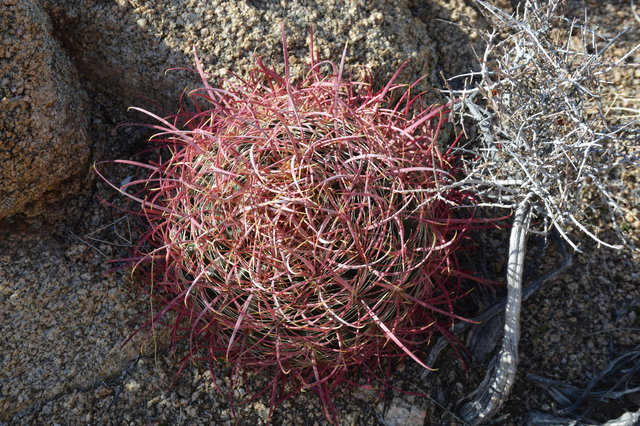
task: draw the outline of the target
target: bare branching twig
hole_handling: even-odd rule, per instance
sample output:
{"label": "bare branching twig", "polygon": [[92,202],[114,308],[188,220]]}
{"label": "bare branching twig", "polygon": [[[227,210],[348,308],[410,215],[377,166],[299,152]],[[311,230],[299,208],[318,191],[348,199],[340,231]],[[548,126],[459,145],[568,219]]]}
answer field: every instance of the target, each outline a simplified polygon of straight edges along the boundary
{"label": "bare branching twig", "polygon": [[[614,170],[638,164],[638,153],[631,153],[631,140],[638,137],[638,121],[636,116],[614,126],[607,122],[602,104],[602,93],[609,72],[621,63],[608,61],[605,54],[618,38],[608,39],[597,35],[586,23],[557,16],[558,0],[543,3],[536,0],[527,0],[514,17],[482,0],[475,1],[495,28],[486,36],[487,46],[480,71],[474,74],[476,86],[459,91],[449,91],[453,97],[464,95],[457,105],[459,119],[476,124],[476,145],[465,147],[466,153],[474,156],[465,180],[457,184],[473,188],[487,204],[513,208],[523,199],[532,195],[530,203],[534,214],[540,219],[542,232],[554,226],[575,250],[580,249],[570,236],[571,230],[577,229],[599,244],[619,249],[626,241],[618,226],[624,215],[610,187]],[[603,240],[592,224],[583,197],[590,191],[595,192],[604,202],[610,222],[618,232],[619,240],[615,244]]]}
{"label": "bare branching twig", "polygon": [[[621,169],[640,165],[636,141],[640,133],[637,116],[612,123],[608,121],[602,101],[607,75],[615,68],[623,65],[623,61],[612,62],[604,55],[621,35],[611,38],[602,37],[588,26],[588,22],[562,17],[557,13],[562,0],[524,0],[515,14],[511,15],[483,0],[474,0],[493,29],[484,35],[487,43],[479,71],[456,77],[474,83],[461,90],[447,90],[452,99],[457,99],[456,108],[458,122],[475,133],[471,143],[458,151],[469,160],[464,179],[451,184],[476,193],[482,205],[516,209],[509,250],[508,295],[502,348],[483,382],[462,409],[461,418],[474,425],[490,420],[506,399],[514,380],[518,361],[519,317],[522,284],[520,271],[523,266],[527,232],[545,233],[554,228],[577,252],[580,248],[571,236],[574,231],[586,235],[597,244],[612,248],[622,248],[627,242],[620,225],[625,218],[614,191]],[[607,216],[609,224],[617,232],[618,242],[606,242],[596,221],[602,215]],[[600,211],[584,201],[594,194],[601,199],[603,207]],[[525,225],[524,214],[531,215],[531,226]]]}

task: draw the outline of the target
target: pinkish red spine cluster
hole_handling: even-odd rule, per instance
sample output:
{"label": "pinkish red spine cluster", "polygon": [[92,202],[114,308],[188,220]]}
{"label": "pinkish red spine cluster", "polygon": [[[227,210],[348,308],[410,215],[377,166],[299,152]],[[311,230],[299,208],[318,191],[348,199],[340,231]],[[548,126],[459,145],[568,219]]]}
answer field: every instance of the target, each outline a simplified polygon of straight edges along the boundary
{"label": "pinkish red spine cluster", "polygon": [[[441,151],[436,143],[448,108],[425,105],[423,93],[413,94],[411,87],[390,107],[391,94],[405,87],[393,83],[399,71],[381,91],[373,93],[369,83],[341,79],[344,63],[318,62],[313,57],[307,78],[295,85],[290,79],[286,46],[284,78],[259,61],[247,80],[230,80],[220,89],[210,86],[196,55],[196,66],[204,85],[190,95],[194,108],[164,119],[140,108],[160,124],[148,126],[160,132],[152,139],[163,147],[163,160],[155,165],[119,160],[151,171],[146,178],[115,188],[138,203],[148,227],[135,249],[136,268],[144,273],[143,287],[161,302],[153,323],[170,311],[175,312],[174,339],[189,338],[193,358],[203,348],[208,358],[227,360],[238,368],[272,368],[272,403],[304,387],[317,390],[329,418],[335,418],[330,391],[347,380],[345,374],[365,366],[367,371],[386,371],[388,360],[408,357],[426,368],[416,349],[431,340],[434,333],[447,335],[453,319],[462,319],[454,313],[454,302],[460,295],[460,280],[469,277],[458,269],[455,252],[474,219],[454,217],[454,208],[468,196],[442,187],[454,181],[456,172],[451,149]],[[181,328],[185,319],[190,328]]]}

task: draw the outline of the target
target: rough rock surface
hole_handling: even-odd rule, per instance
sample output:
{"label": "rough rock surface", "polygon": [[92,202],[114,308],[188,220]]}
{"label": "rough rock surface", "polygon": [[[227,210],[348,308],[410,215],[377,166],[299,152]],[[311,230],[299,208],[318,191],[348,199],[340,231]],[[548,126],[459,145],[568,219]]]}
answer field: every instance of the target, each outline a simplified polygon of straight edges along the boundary
{"label": "rough rock surface", "polygon": [[282,64],[282,48],[279,25],[285,21],[293,72],[301,70],[301,61],[308,62],[308,37],[311,26],[315,26],[316,46],[320,58],[339,62],[344,46],[348,44],[347,65],[352,66],[366,66],[379,83],[381,78],[389,78],[400,64],[407,59],[411,60],[401,77],[407,82],[432,73],[434,61],[433,45],[424,24],[410,13],[408,1],[358,0],[347,2],[336,0],[324,1],[320,8],[316,2],[304,0],[289,0],[278,2],[248,0],[224,1],[171,0],[162,3],[139,0],[118,0],[111,2],[92,0],[44,0],[45,6],[50,13],[59,35],[84,75],[122,102],[122,106],[144,106],[147,99],[172,108],[182,91],[193,79],[195,74],[182,72],[166,72],[168,68],[193,67],[193,48],[197,51],[209,74],[213,76],[227,76],[227,70],[243,75],[255,62],[254,56],[262,56],[268,65]]}
{"label": "rough rock surface", "polygon": [[74,175],[86,173],[89,153],[87,130],[89,119],[87,112],[87,99],[78,82],[74,68],[58,42],[51,37],[52,29],[49,19],[38,3],[31,0],[0,0],[0,218],[22,212],[32,215],[40,213],[43,205],[56,199],[78,186]]}
{"label": "rough rock surface", "polygon": [[384,413],[383,417],[385,426],[423,426],[427,412],[417,404],[412,397],[410,401],[406,400],[410,398],[395,397],[385,411],[383,407],[384,404],[380,403],[378,409],[379,413]]}
{"label": "rough rock surface", "polygon": [[0,324],[0,421],[7,420],[16,413],[38,402],[51,399],[70,390],[94,385],[105,378],[115,374],[138,353],[137,341],[120,348],[133,328],[127,325],[143,309],[127,287],[123,275],[104,275],[107,266],[99,254],[80,242],[70,240],[71,234],[50,236],[47,229],[33,229],[19,226],[10,232],[4,227],[0,228]]}

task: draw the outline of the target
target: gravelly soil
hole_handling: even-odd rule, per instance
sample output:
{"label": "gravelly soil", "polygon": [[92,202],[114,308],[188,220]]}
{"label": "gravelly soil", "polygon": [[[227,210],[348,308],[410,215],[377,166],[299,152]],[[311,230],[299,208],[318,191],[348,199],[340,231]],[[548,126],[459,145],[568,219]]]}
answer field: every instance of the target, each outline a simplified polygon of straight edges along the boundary
{"label": "gravelly soil", "polygon": [[[226,396],[216,391],[207,365],[189,364],[176,379],[177,365],[186,348],[179,345],[174,353],[169,350],[167,334],[145,341],[140,335],[121,349],[123,343],[149,311],[148,300],[137,293],[126,270],[104,275],[111,266],[104,261],[121,256],[133,237],[129,220],[94,200],[99,197],[118,202],[99,181],[89,192],[57,205],[48,220],[27,222],[16,219],[4,221],[0,230],[0,349],[0,421],[21,424],[231,424],[234,418]],[[523,305],[521,355],[518,377],[510,399],[501,411],[498,424],[525,424],[533,411],[557,415],[558,406],[547,392],[526,376],[532,373],[584,388],[592,376],[621,353],[640,347],[640,251],[599,249],[584,240],[584,253],[574,255],[572,268],[545,285]],[[427,424],[461,424],[451,412],[482,378],[487,365],[477,362],[464,371],[451,353],[446,352],[437,364],[439,371],[420,381],[421,370],[411,363],[398,367],[393,376],[393,386],[408,392],[427,392],[429,396],[413,396],[392,390],[384,397],[361,390],[344,390],[335,400],[343,424],[376,424],[379,412],[398,403],[394,396],[408,402]],[[624,37],[614,56],[620,56],[638,40],[639,22],[635,22],[626,1],[597,2],[586,1],[594,22],[611,34],[629,25],[636,30]],[[326,424],[318,398],[312,393],[303,393],[284,403],[275,413],[273,424]],[[601,404],[589,400],[575,411],[598,423],[640,408],[638,393]],[[613,76],[616,91],[628,99],[612,98],[615,107],[640,108],[640,71],[631,67]],[[639,171],[623,177],[628,222],[636,242],[640,244]],[[124,145],[118,141],[141,137],[125,129],[116,130],[108,123],[122,119],[116,111],[111,117],[93,121],[93,136],[114,140],[114,147]],[[267,398],[236,406],[239,424],[262,424],[268,413]],[[465,1],[434,1],[445,19],[479,22]],[[500,278],[504,269],[505,242],[498,236],[489,238],[487,271]],[[446,26],[441,26],[432,37],[439,42],[440,69],[463,72],[466,64],[442,49]],[[265,373],[251,374],[230,391],[239,399],[266,380]],[[538,269],[551,269],[560,262],[556,247],[550,247]],[[223,363],[211,366],[225,392],[229,380]],[[568,2],[569,12],[578,14],[585,2]],[[416,0],[413,14],[428,19]],[[127,176],[128,170],[108,170],[111,176]],[[630,60],[638,64],[640,53]]]}

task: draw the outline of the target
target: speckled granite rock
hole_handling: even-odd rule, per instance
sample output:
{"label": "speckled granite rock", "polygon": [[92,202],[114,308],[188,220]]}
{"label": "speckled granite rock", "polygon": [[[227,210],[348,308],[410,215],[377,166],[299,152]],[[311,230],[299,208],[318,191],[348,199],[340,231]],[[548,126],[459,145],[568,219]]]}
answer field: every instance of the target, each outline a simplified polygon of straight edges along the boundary
{"label": "speckled granite rock", "polygon": [[395,397],[386,411],[384,409],[384,404],[380,403],[378,407],[378,412],[381,413],[380,417],[384,419],[384,424],[388,426],[422,426],[424,423],[426,415],[426,411],[413,401],[413,397],[411,402],[399,397]]}
{"label": "speckled granite rock", "polygon": [[38,3],[31,0],[0,0],[0,218],[23,212],[29,215],[40,214],[43,205],[56,199],[76,186],[75,175],[86,171],[89,153],[87,130],[89,118],[87,114],[87,99],[78,82],[74,68],[58,42],[51,37],[52,28],[49,19]]}
{"label": "speckled granite rock", "polygon": [[369,68],[375,78],[388,78],[405,59],[411,59],[402,78],[407,81],[432,73],[435,52],[425,24],[411,14],[408,0],[388,1],[383,0],[325,1],[320,5],[308,0],[289,0],[278,2],[247,0],[233,1],[171,0],[163,2],[136,0],[118,0],[111,2],[92,0],[45,0],[44,4],[52,17],[57,32],[85,76],[120,100],[123,107],[146,104],[144,98],[169,106],[176,103],[180,93],[193,78],[193,74],[182,72],[164,72],[170,67],[192,67],[194,46],[211,75],[220,76],[230,70],[242,75],[254,64],[254,55],[263,56],[266,63],[274,65],[282,64],[282,49],[279,31],[280,22],[285,21],[293,70],[300,70],[301,61],[307,61],[309,54],[307,41],[311,26],[315,26],[316,44],[320,58],[339,61],[346,42],[349,46],[347,62],[350,66],[362,65]]}
{"label": "speckled granite rock", "polygon": [[128,324],[143,308],[136,302],[133,292],[125,285],[122,274],[104,276],[105,266],[100,255],[83,244],[66,244],[48,235],[46,229],[34,230],[19,227],[10,232],[5,228],[0,228],[0,348],[0,421],[7,421],[21,410],[74,389],[90,386],[115,374],[138,353],[140,340],[120,348],[133,328]]}

